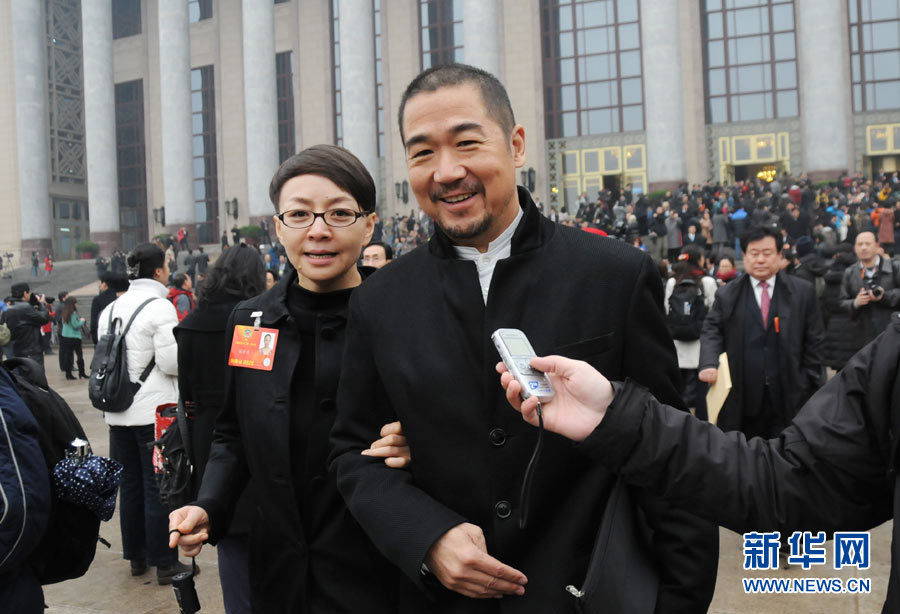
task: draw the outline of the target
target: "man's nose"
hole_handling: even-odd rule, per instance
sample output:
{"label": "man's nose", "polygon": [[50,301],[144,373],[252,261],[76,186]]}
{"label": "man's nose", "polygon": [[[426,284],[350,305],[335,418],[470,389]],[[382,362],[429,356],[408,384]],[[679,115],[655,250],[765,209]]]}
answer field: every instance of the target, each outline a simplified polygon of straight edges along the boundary
{"label": "man's nose", "polygon": [[436,168],[434,174],[434,180],[439,183],[451,183],[465,177],[466,171],[464,167],[459,164],[458,158],[455,153],[447,152],[439,155]]}

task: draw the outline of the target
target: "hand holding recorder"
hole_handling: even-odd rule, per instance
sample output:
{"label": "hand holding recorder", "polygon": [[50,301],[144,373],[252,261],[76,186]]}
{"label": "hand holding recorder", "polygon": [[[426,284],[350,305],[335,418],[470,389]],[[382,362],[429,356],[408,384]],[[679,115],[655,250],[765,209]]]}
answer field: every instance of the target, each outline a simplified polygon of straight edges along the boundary
{"label": "hand holding recorder", "polygon": [[[557,433],[575,441],[583,441],[600,423],[614,397],[613,387],[606,378],[586,362],[573,360],[560,356],[532,357],[530,366],[548,376],[555,392],[552,398],[542,401],[543,423],[546,430]],[[501,361],[496,367],[501,376],[501,384],[506,391],[507,401],[522,414],[524,420],[534,426],[538,425],[537,405],[539,399],[533,395],[522,401],[522,386]]]}

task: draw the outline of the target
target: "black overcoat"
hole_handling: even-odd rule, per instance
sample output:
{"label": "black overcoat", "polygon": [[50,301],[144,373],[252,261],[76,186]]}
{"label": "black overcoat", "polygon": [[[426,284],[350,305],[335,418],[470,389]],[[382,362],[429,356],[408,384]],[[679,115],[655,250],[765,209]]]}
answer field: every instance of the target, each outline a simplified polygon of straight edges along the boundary
{"label": "black overcoat", "polygon": [[[294,480],[291,444],[291,382],[296,369],[302,369],[300,336],[285,303],[289,285],[297,283],[297,274],[293,270],[265,293],[237,304],[224,329],[230,346],[230,333],[236,325],[253,325],[252,312],[262,311],[260,326],[279,330],[272,371],[228,367],[225,371],[224,408],[216,421],[214,438],[198,500],[210,515],[212,540],[228,527],[230,516],[249,477],[253,480],[256,510],[249,536],[249,563],[252,605],[255,613],[386,613],[394,611],[384,595],[387,584],[383,576],[390,571],[345,507],[327,466],[328,434],[332,425],[346,323],[346,309],[331,315],[319,315],[316,328],[315,402],[319,409],[308,442],[309,474]],[[305,536],[294,483],[302,485],[309,497],[305,499],[306,514],[328,524],[328,530]]]}
{"label": "black overcoat", "polygon": [[[614,378],[633,377],[673,404],[680,405],[678,368],[674,348],[663,318],[661,280],[649,256],[627,244],[558,225],[541,216],[525,190],[518,189],[524,214],[512,238],[511,256],[497,262],[485,306],[474,262],[457,259],[451,244],[438,228],[430,242],[378,271],[352,296],[341,384],[338,397],[339,414],[332,436],[339,487],[352,511],[380,550],[422,590],[409,589],[400,596],[401,612],[476,613],[505,612],[545,614],[574,612],[575,603],[565,586],[582,586],[602,513],[615,479],[614,474],[593,465],[569,441],[548,432],[533,484],[528,526],[519,530],[521,483],[538,434],[507,404],[494,367],[499,357],[489,337],[499,326],[524,329],[538,354],[556,353],[584,360]],[[638,502],[653,530],[653,556],[663,577],[657,603],[657,612],[705,612],[711,599],[717,568],[717,536],[713,528],[687,513],[642,495]],[[465,521],[483,529],[489,554],[525,573],[529,580],[524,598],[472,600],[447,590],[420,571],[428,550],[447,530]],[[382,461],[359,455],[385,422],[400,418],[414,458],[409,473],[387,469]]]}
{"label": "black overcoat", "polygon": [[[814,286],[805,280],[781,272],[777,274],[773,307],[769,313],[769,326],[774,327],[774,318],[780,319],[777,333],[780,383],[783,394],[782,405],[789,421],[807,399],[824,383],[823,362],[824,330]],[[715,302],[704,323],[701,338],[699,369],[717,368],[720,354],[724,351],[728,356],[732,385],[732,389],[720,413],[717,424],[724,430],[739,430],[742,424],[744,383],[743,377],[745,309],[746,293],[753,292],[750,275],[743,275],[718,289]]]}
{"label": "black overcoat", "polygon": [[[191,416],[189,423],[191,461],[194,467],[191,488],[193,498],[197,496],[203,477],[212,443],[215,420],[224,406],[227,359],[231,335],[226,333],[227,322],[234,307],[241,301],[237,298],[221,292],[201,302],[173,330],[178,346],[178,373],[179,393]],[[251,499],[249,484],[233,513],[228,535],[246,535],[253,520],[255,504]]]}

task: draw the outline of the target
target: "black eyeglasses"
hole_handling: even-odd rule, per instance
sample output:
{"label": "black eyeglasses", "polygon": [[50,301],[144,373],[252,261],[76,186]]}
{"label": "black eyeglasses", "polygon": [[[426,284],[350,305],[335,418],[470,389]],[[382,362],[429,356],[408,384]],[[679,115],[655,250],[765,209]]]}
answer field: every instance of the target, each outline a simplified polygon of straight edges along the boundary
{"label": "black eyeglasses", "polygon": [[346,227],[355,223],[359,218],[368,215],[368,212],[361,212],[342,208],[338,208],[319,213],[301,209],[290,210],[276,215],[277,218],[288,227],[300,229],[312,226],[317,218],[321,217],[326,225],[333,227]]}

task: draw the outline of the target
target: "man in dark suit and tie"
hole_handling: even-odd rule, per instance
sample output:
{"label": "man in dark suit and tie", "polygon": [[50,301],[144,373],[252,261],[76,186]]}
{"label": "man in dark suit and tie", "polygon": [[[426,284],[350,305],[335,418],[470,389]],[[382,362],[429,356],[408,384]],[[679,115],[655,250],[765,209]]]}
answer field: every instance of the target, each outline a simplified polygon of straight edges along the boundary
{"label": "man in dark suit and tie", "polygon": [[722,352],[727,353],[732,382],[732,389],[718,418],[718,425],[724,430],[740,430],[747,436],[773,437],[786,427],[802,405],[823,383],[822,360],[824,330],[813,284],[779,271],[783,238],[774,227],[760,226],[750,229],[742,238],[746,275],[720,288],[713,306],[703,325],[699,368],[701,381],[714,383],[718,377],[719,357]]}
{"label": "man in dark suit and tie", "polygon": [[684,245],[696,245],[702,249],[706,249],[706,239],[702,234],[698,232],[697,226],[694,224],[690,224],[684,238]]}

